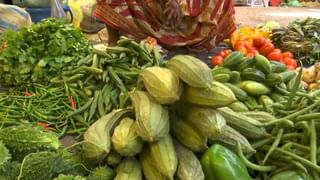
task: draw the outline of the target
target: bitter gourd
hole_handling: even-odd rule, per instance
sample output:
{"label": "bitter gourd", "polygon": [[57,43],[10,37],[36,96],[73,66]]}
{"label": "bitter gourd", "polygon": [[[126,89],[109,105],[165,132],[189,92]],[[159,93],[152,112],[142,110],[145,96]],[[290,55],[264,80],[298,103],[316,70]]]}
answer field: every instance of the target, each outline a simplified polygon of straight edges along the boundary
{"label": "bitter gourd", "polygon": [[115,173],[110,167],[106,166],[101,166],[97,167],[92,171],[91,172],[89,176],[88,175],[88,180],[98,180],[102,179],[107,180],[112,180],[114,178],[115,174]]}
{"label": "bitter gourd", "polygon": [[60,147],[60,143],[58,138],[55,134],[48,132],[46,132],[39,128],[30,126],[26,126],[20,125],[22,126],[13,126],[0,129],[0,142],[1,140],[13,155],[14,155],[14,153],[20,154],[22,152],[26,153],[26,154],[39,151],[42,150],[55,150],[59,148]]}
{"label": "bitter gourd", "polygon": [[53,179],[54,180],[86,180],[86,178],[79,176],[68,175],[60,174],[59,176]]}
{"label": "bitter gourd", "polygon": [[57,169],[63,161],[63,157],[58,153],[54,152],[42,151],[44,152],[31,153],[26,156],[23,160],[21,166],[19,175],[17,179],[18,180],[47,180],[51,179],[59,174],[57,171]]}
{"label": "bitter gourd", "polygon": [[11,155],[8,150],[2,142],[0,140],[0,170],[6,162],[11,159]]}

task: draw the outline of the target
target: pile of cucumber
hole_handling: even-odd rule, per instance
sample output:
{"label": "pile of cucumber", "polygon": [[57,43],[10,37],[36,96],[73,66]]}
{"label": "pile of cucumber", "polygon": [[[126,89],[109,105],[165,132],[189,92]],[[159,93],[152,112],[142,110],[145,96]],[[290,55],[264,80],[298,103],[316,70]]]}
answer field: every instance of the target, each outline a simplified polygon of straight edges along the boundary
{"label": "pile of cucumber", "polygon": [[237,51],[234,51],[225,58],[222,64],[213,68],[212,73],[214,80],[221,82],[228,86],[234,93],[239,101],[230,106],[233,110],[239,112],[243,111],[256,110],[273,111],[270,108],[274,102],[279,100],[280,96],[289,94],[293,81],[297,75],[296,71],[287,69],[285,65],[276,61],[270,61],[262,55],[257,54],[253,57],[244,57],[242,53]]}

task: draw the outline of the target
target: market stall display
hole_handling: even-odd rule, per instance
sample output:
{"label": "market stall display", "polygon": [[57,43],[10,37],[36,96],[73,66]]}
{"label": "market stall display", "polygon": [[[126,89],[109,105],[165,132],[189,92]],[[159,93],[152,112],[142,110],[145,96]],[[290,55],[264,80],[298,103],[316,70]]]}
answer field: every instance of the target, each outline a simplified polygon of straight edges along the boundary
{"label": "market stall display", "polygon": [[[0,179],[29,179],[50,180],[75,179],[134,180],[148,179],[152,180],[169,179],[197,180],[268,179],[277,180],[285,178],[319,179],[320,169],[319,163],[320,147],[318,143],[320,92],[316,87],[319,71],[319,63],[315,63],[317,59],[310,61],[308,69],[300,67],[299,61],[303,61],[295,49],[285,49],[261,30],[246,29],[255,34],[247,33],[245,37],[237,32],[231,37],[231,48],[222,51],[212,57],[212,68],[202,61],[188,54],[178,54],[165,61],[160,48],[153,39],[138,41],[122,36],[115,47],[92,47],[79,30],[63,20],[47,19],[17,32],[9,31],[0,37],[0,83],[7,86],[7,90],[0,93]],[[64,146],[60,140],[73,134],[78,142],[70,146]],[[307,89],[303,81],[310,84]]]}

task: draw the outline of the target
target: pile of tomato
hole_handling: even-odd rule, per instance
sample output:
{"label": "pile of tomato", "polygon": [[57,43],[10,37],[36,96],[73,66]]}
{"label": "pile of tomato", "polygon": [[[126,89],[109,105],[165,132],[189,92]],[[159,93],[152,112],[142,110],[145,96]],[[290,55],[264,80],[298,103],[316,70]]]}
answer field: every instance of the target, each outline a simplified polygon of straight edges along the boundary
{"label": "pile of tomato", "polygon": [[[265,56],[266,57],[271,61],[277,61],[282,63],[286,65],[288,69],[292,69],[292,70],[297,68],[297,62],[294,58],[294,57],[293,53],[286,51],[288,52],[283,52],[275,47],[270,40],[263,37],[257,37],[253,38],[252,42],[246,41],[238,41],[234,44],[233,49],[235,51],[239,51],[243,53],[246,57],[252,57],[256,54],[260,54]],[[228,49],[227,50],[223,50],[211,58],[211,62],[212,66],[218,65],[222,63],[224,58],[232,51]]]}

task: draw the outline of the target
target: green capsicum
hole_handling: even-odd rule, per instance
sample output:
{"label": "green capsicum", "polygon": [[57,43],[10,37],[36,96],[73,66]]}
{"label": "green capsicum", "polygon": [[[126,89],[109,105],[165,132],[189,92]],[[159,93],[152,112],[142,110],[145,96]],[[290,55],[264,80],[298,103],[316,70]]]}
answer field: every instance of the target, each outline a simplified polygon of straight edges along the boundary
{"label": "green capsicum", "polygon": [[245,165],[239,158],[237,155],[227,148],[223,146],[218,144],[214,144],[205,152],[201,159],[201,163],[203,171],[204,171],[205,177],[206,180],[252,180]]}
{"label": "green capsicum", "polygon": [[278,173],[271,177],[271,180],[289,180],[287,179],[292,180],[313,180],[313,178],[309,175],[308,175],[302,171],[300,170],[289,170],[285,171]]}

